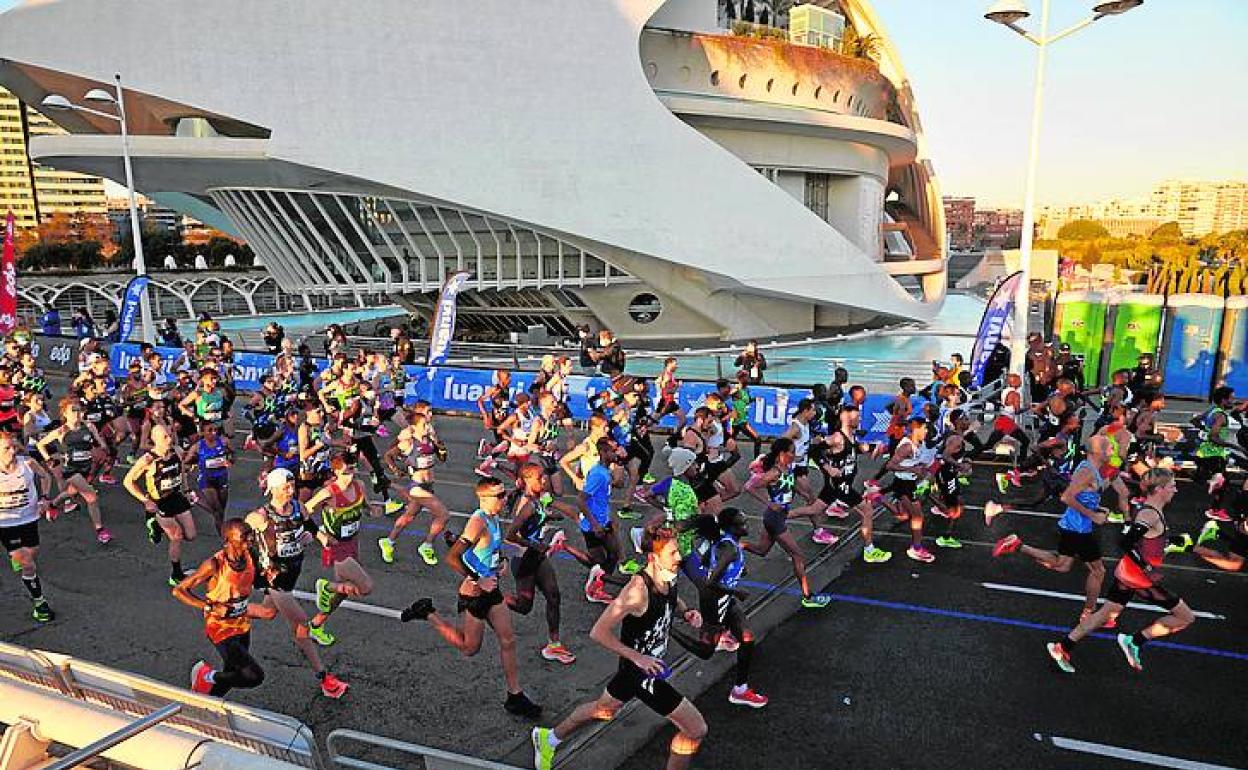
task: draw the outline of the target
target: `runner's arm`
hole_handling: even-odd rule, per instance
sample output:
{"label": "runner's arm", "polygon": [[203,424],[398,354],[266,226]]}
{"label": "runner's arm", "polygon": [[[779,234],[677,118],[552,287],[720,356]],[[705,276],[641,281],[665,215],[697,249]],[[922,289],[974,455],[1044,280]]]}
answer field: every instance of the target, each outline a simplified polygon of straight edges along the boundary
{"label": "runner's arm", "polygon": [[635,575],[620,593],[602,613],[591,630],[590,637],[593,641],[615,655],[629,661],[644,672],[650,674],[656,674],[662,669],[662,662],[641,654],[620,642],[615,630],[627,616],[637,617],[644,614],[648,606],[648,592],[643,579]]}
{"label": "runner's arm", "polygon": [[174,587],[171,592],[176,599],[186,605],[205,613],[213,606],[211,602],[192,593],[193,588],[208,581],[215,572],[215,562],[211,558],[204,561],[194,572],[187,576]]}
{"label": "runner's arm", "polygon": [[48,447],[52,444],[62,439],[67,429],[63,426],[51,431],[45,435],[36,442],[36,448],[41,457],[46,461],[51,461],[52,458],[48,451]]}
{"label": "runner's arm", "polygon": [[447,563],[450,568],[462,577],[476,581],[480,579],[479,575],[467,565],[463,558],[466,551],[474,545],[481,534],[481,524],[477,516],[469,519],[461,536],[451,547],[446,558]]}

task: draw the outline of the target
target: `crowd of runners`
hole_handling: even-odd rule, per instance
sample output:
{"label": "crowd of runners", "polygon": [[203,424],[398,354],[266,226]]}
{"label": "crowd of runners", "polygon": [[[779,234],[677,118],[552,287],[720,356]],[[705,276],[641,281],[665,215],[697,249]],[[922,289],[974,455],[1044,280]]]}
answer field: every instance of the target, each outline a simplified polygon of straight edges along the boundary
{"label": "crowd of runners", "polygon": [[[285,340],[255,393],[235,389],[232,349],[207,321],[173,362],[148,345],[117,378],[105,352],[86,344],[72,382],[50,384],[21,339],[9,339],[0,362],[0,535],[41,623],[55,617],[38,575],[39,525],[81,508],[101,548],[113,539],[107,523],[136,509],[102,510],[99,489],[120,483],[139,504],[150,543],[167,551],[172,596],[199,612],[221,664],[196,663],[190,675],[194,691],[216,695],[262,684],[265,671],[249,651],[252,622],[281,617],[325,696],[339,699],[349,686],[326,668],[318,649],[336,643],[331,620],[344,601],[364,599],[373,589],[368,563],[401,560],[401,534],[419,520],[423,535],[414,555],[431,569],[449,568],[459,582],[456,610],[442,614],[428,597],[402,611],[402,622],[420,621],[465,656],[479,652],[487,627],[498,639],[510,712],[537,721],[543,712],[523,691],[512,615],[529,616],[541,595],[547,638],[539,656],[565,666],[576,661],[560,619],[561,589],[553,559],[569,559],[584,569],[583,599],[606,606],[588,637],[619,657],[619,669],[599,698],[576,708],[560,725],[532,731],[537,767],[550,768],[560,742],[636,698],[676,726],[668,768],[685,768],[708,730],[699,711],[672,686],[664,657],[671,639],[697,656],[736,655],[731,703],[757,710],[769,702],[749,681],[755,647],[741,583],[749,561],[766,558],[777,545],[788,560],[805,609],[824,609],[831,599],[809,584],[800,536],[828,548],[839,540],[829,521],[848,519],[857,529],[854,558],[875,566],[899,556],[929,565],[942,550],[957,549],[973,464],[992,459],[999,496],[981,502],[986,523],[1000,534],[993,557],[1024,556],[1049,571],[1086,570],[1084,613],[1067,635],[1047,645],[1060,670],[1073,673],[1076,644],[1094,630],[1111,627],[1133,597],[1163,607],[1166,615],[1116,639],[1129,665],[1139,670],[1144,644],[1190,626],[1194,612],[1161,581],[1165,555],[1190,550],[1221,570],[1240,570],[1248,553],[1248,506],[1228,480],[1228,463],[1244,457],[1239,419],[1248,406],[1221,386],[1184,439],[1160,432],[1161,382],[1148,359],[1091,393],[1065,372],[1061,351],[1036,336],[1029,347],[1026,378],[1009,374],[998,387],[970,393],[959,360],[936,367],[923,391],[907,377],[890,403],[885,438],[868,443],[863,411],[869,394],[842,369],[795,404],[783,435],[765,439],[753,428],[749,371],[723,382],[695,404],[682,403],[677,359],[669,359],[654,382],[623,374],[590,398],[591,415],[575,420],[570,408],[573,362],[549,355],[523,390],[501,369],[478,401],[483,436],[474,457],[456,456],[439,437],[430,403],[412,399],[399,352],[333,350],[320,372],[308,352]],[[1203,524],[1185,531],[1167,521],[1177,475],[1190,466],[1209,501]],[[454,526],[435,479],[447,464],[475,470],[477,509]],[[1051,539],[1032,544],[1004,531],[1011,507],[1044,505],[1047,500],[1064,512]],[[905,523],[910,544],[898,555],[873,539],[877,516]],[[184,569],[186,545],[209,522],[222,545],[208,559]],[[294,594],[309,554],[320,556],[311,617]],[[230,505],[231,485],[259,483],[267,502],[250,512]],[[1121,557],[1108,576],[1097,528],[1114,526]],[[365,540],[360,523],[369,516],[392,517],[391,531],[378,541]],[[238,478],[237,459],[247,453],[261,460],[259,477]]]}

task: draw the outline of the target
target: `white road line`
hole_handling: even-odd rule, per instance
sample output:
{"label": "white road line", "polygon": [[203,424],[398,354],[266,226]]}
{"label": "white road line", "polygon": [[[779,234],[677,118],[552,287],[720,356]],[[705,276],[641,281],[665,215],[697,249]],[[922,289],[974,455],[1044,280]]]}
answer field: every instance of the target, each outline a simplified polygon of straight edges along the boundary
{"label": "white road line", "polygon": [[[1009,515],[1014,514],[1026,516],[1055,519],[1060,519],[1063,515],[1048,512],[1025,509],[1011,508],[1006,504],[1002,503],[1005,509],[1002,515]],[[979,505],[965,504],[964,508],[970,510],[983,510],[984,506]]]}
{"label": "white road line", "polygon": [[1074,752],[1110,757],[1136,763],[1179,770],[1237,770],[1228,766],[1212,764],[1129,749],[1056,736],[1051,736],[1050,740],[1055,747]]}
{"label": "white road line", "polygon": [[[1018,586],[988,582],[980,583],[980,585],[987,589],[1012,593],[1082,602],[1086,599],[1082,595]],[[1168,611],[1157,605],[1136,602],[1130,602],[1127,608],[1163,613]],[[1201,611],[1193,610],[1194,615],[1200,618],[1215,620],[1225,620],[1227,616]],[[1106,599],[1100,598],[1097,603],[1104,603]]]}
{"label": "white road line", "polygon": [[[400,619],[401,611],[385,607],[347,600],[342,602],[338,608],[352,610],[393,619]],[[316,602],[316,596],[309,592],[297,590],[291,593],[297,598],[312,602]]]}

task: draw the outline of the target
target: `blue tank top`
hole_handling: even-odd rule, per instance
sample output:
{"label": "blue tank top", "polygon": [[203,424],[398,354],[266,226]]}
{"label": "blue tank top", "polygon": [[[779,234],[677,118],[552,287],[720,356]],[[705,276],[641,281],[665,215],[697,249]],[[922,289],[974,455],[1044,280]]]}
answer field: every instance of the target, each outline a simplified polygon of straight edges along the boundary
{"label": "blue tank top", "polygon": [[732,590],[736,588],[744,571],[745,558],[744,553],[737,540],[729,535],[723,535],[710,552],[709,572],[713,574],[718,565],[718,544],[729,543],[735,548],[736,557],[725,570],[720,581],[721,587]]}
{"label": "blue tank top", "polygon": [[546,507],[540,499],[533,498],[531,502],[532,510],[517,533],[522,540],[534,542],[539,541],[548,515]]}
{"label": "blue tank top", "polygon": [[[274,458],[274,467],[288,470],[293,473],[297,471],[299,466],[298,437],[298,431],[287,426],[276,441],[275,446],[278,453]],[[283,456],[287,454],[291,457]]]}
{"label": "blue tank top", "polygon": [[501,527],[497,518],[490,517],[480,509],[473,513],[472,518],[481,520],[485,525],[490,538],[484,545],[479,544],[463,554],[463,562],[481,578],[492,577],[496,576],[500,560],[502,541]]}
{"label": "blue tank top", "polygon": [[[1100,505],[1101,498],[1104,485],[1104,479],[1097,469],[1090,463],[1085,461],[1075,470],[1076,474],[1080,468],[1087,467],[1091,469],[1094,475],[1096,485],[1094,489],[1085,490],[1076,495],[1076,499],[1085,507],[1091,510],[1097,509]],[[1073,508],[1067,507],[1063,516],[1059,521],[1058,526],[1068,531],[1085,534],[1093,532],[1093,522],[1083,514]]]}
{"label": "blue tank top", "polygon": [[199,484],[201,488],[209,484],[215,484],[228,483],[228,460],[226,444],[218,438],[216,445],[209,445],[204,439],[200,439],[196,446],[197,459],[199,470]]}

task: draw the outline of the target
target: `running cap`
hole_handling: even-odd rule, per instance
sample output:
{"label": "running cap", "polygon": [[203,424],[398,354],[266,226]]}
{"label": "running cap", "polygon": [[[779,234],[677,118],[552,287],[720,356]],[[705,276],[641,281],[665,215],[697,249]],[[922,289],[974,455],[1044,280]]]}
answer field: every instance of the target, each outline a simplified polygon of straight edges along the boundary
{"label": "running cap", "polygon": [[266,477],[265,484],[265,490],[270,493],[280,486],[294,481],[294,477],[290,470],[283,468],[276,468],[269,472]]}
{"label": "running cap", "polygon": [[683,475],[696,460],[696,455],[692,450],[682,447],[678,447],[671,451],[668,458],[668,462],[674,476],[678,476]]}

